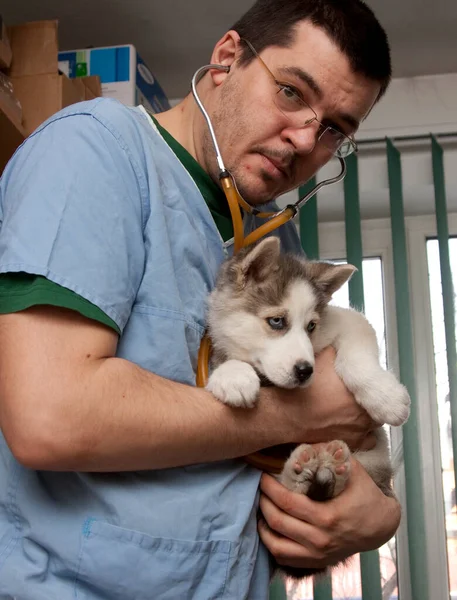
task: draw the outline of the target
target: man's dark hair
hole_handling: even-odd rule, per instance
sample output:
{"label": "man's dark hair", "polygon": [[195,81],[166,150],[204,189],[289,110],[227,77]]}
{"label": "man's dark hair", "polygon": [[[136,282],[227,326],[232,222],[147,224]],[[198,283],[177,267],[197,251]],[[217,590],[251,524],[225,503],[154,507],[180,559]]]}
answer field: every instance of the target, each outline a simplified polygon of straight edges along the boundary
{"label": "man's dark hair", "polygon": [[[391,63],[389,46],[386,33],[369,7],[361,0],[258,0],[232,27],[241,37],[247,39],[259,53],[268,46],[291,47],[295,38],[295,28],[299,22],[307,20],[324,31],[336,45],[348,58],[353,71],[379,83],[381,88],[378,100],[384,93],[391,79]],[[249,64],[255,58],[245,45],[240,61],[241,66]]]}

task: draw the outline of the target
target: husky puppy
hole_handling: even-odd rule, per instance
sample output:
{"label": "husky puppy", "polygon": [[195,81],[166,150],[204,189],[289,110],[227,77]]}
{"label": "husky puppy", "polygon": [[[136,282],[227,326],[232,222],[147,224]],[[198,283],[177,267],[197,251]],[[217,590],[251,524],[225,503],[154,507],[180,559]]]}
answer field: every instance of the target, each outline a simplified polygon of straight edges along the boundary
{"label": "husky puppy", "polygon": [[[347,281],[356,269],[348,264],[339,265],[318,261],[309,261],[291,254],[281,254],[279,238],[269,237],[242,251],[222,265],[215,288],[208,300],[208,329],[213,349],[211,372],[206,388],[219,400],[231,406],[251,408],[257,403],[260,385],[269,384],[288,389],[307,386],[312,382],[316,354],[329,345],[336,349],[335,370],[356,400],[376,422],[397,426],[403,424],[409,416],[410,400],[407,390],[392,373],[380,367],[378,346],[374,330],[363,315],[357,311],[328,305],[333,293]],[[302,443],[290,455],[278,479],[287,489],[321,500],[334,497],[343,491],[350,474],[350,450],[344,442],[336,440],[316,447]],[[377,446],[369,451],[357,452],[357,458],[385,494],[393,495],[391,484],[392,474],[387,435],[381,426],[376,432]],[[280,568],[286,574],[298,578],[324,572],[318,569]]]}

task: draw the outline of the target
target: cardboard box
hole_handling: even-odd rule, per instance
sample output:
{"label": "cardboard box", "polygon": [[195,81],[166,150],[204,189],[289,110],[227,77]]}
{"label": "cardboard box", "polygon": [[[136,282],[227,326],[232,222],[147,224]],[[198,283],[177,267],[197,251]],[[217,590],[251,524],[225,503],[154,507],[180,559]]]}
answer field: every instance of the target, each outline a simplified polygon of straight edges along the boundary
{"label": "cardboard box", "polygon": [[0,132],[1,136],[0,151],[0,177],[8,162],[16,150],[24,140],[26,136],[25,132],[20,125],[16,125],[5,113],[2,108],[0,99]]}
{"label": "cardboard box", "polygon": [[23,125],[27,135],[31,134],[38,126],[51,116],[63,108],[72,104],[101,95],[100,84],[95,81],[95,77],[70,80],[66,75],[58,73],[58,22],[54,20],[25,23],[8,29],[13,56],[9,72],[16,95],[22,106],[23,114]]}
{"label": "cardboard box", "polygon": [[78,91],[79,94],[83,100],[90,100],[102,96],[101,84],[99,76],[88,76],[86,77],[79,77],[71,80],[71,81]]}
{"label": "cardboard box", "polygon": [[12,56],[12,52],[10,44],[7,33],[7,29],[0,14],[0,69],[4,69],[9,67],[11,63]]}
{"label": "cardboard box", "polygon": [[0,94],[0,176],[11,157],[20,144],[25,140],[26,133],[21,124],[17,119],[18,115],[16,111],[12,107],[10,99],[6,99],[6,94]]}
{"label": "cardboard box", "polygon": [[4,73],[0,72],[0,95],[1,105],[4,111],[14,123],[21,125],[22,121],[22,107],[16,96],[15,96],[11,79],[7,77]]}
{"label": "cardboard box", "polygon": [[32,133],[38,126],[51,116],[63,108],[72,104],[85,100],[85,85],[78,86],[64,75],[56,73],[23,77],[12,78],[15,94],[22,106],[23,114],[23,126],[28,136]]}
{"label": "cardboard box", "polygon": [[99,75],[101,82],[103,96],[114,98],[129,106],[141,104],[152,112],[159,112],[169,109],[170,105],[166,95],[151,72],[137,52],[133,45],[118,46],[59,52],[58,59],[59,69],[70,78],[77,78],[83,76]]}
{"label": "cardboard box", "polygon": [[[73,80],[58,72],[58,60],[57,21],[40,21],[12,27],[8,29],[13,57],[10,62],[9,79],[0,73],[5,83],[11,81],[13,89],[8,85],[0,85],[0,174],[16,149],[26,137],[47,119],[66,106],[82,101],[95,98],[101,95],[101,84],[98,76],[84,77]],[[2,49],[0,37],[0,53]]]}
{"label": "cardboard box", "polygon": [[58,61],[57,57],[58,51],[57,21],[43,21],[31,22],[8,28],[8,34],[12,51],[12,58],[9,73],[10,77],[19,77],[44,74],[56,74],[58,71]]}
{"label": "cardboard box", "polygon": [[76,81],[80,80],[83,82],[85,89],[85,100],[90,100],[102,96],[102,90],[100,78],[98,75],[94,75],[90,76],[82,77],[72,80],[76,83]]}

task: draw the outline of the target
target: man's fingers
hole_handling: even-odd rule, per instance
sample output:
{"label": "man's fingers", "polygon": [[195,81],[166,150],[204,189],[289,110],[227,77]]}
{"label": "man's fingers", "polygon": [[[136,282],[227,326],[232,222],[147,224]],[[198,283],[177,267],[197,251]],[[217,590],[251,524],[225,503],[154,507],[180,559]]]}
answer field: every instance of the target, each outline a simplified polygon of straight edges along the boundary
{"label": "man's fingers", "polygon": [[280,566],[281,564],[294,567],[321,568],[326,566],[325,561],[325,555],[319,555],[314,551],[309,548],[278,534],[270,528],[262,518],[258,523],[259,536],[264,544]]}
{"label": "man's fingers", "polygon": [[322,528],[331,529],[334,523],[333,509],[330,503],[316,502],[303,495],[292,492],[288,490],[271,476],[264,474],[261,479],[261,490],[276,506],[289,515],[303,522]]}
{"label": "man's fingers", "polygon": [[327,533],[291,516],[280,509],[266,496],[262,494],[260,500],[260,507],[263,517],[269,528],[275,533],[294,541],[303,546],[308,548],[313,555],[328,552],[331,546],[331,538]]}

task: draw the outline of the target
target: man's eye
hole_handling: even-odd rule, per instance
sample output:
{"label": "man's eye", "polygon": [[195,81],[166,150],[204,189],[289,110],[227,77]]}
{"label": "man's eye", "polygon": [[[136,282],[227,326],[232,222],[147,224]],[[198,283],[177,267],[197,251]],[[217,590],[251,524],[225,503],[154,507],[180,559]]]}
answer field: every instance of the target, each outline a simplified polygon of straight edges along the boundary
{"label": "man's eye", "polygon": [[283,93],[288,97],[298,97],[298,95],[296,91],[292,88],[291,87],[286,85],[280,84],[280,88]]}
{"label": "man's eye", "polygon": [[328,133],[334,137],[338,137],[342,135],[342,132],[341,132],[336,129],[332,127],[329,127],[328,129]]}
{"label": "man's eye", "polygon": [[332,137],[336,139],[338,139],[342,137],[346,137],[346,134],[345,134],[340,130],[330,125],[327,128],[327,135]]}
{"label": "man's eye", "polygon": [[297,90],[289,85],[278,83],[279,91],[280,96],[281,96],[288,101],[295,103],[302,106],[302,100]]}
{"label": "man's eye", "polygon": [[275,330],[280,330],[284,328],[285,326],[285,321],[284,317],[272,317],[267,319],[267,322],[270,327]]}

